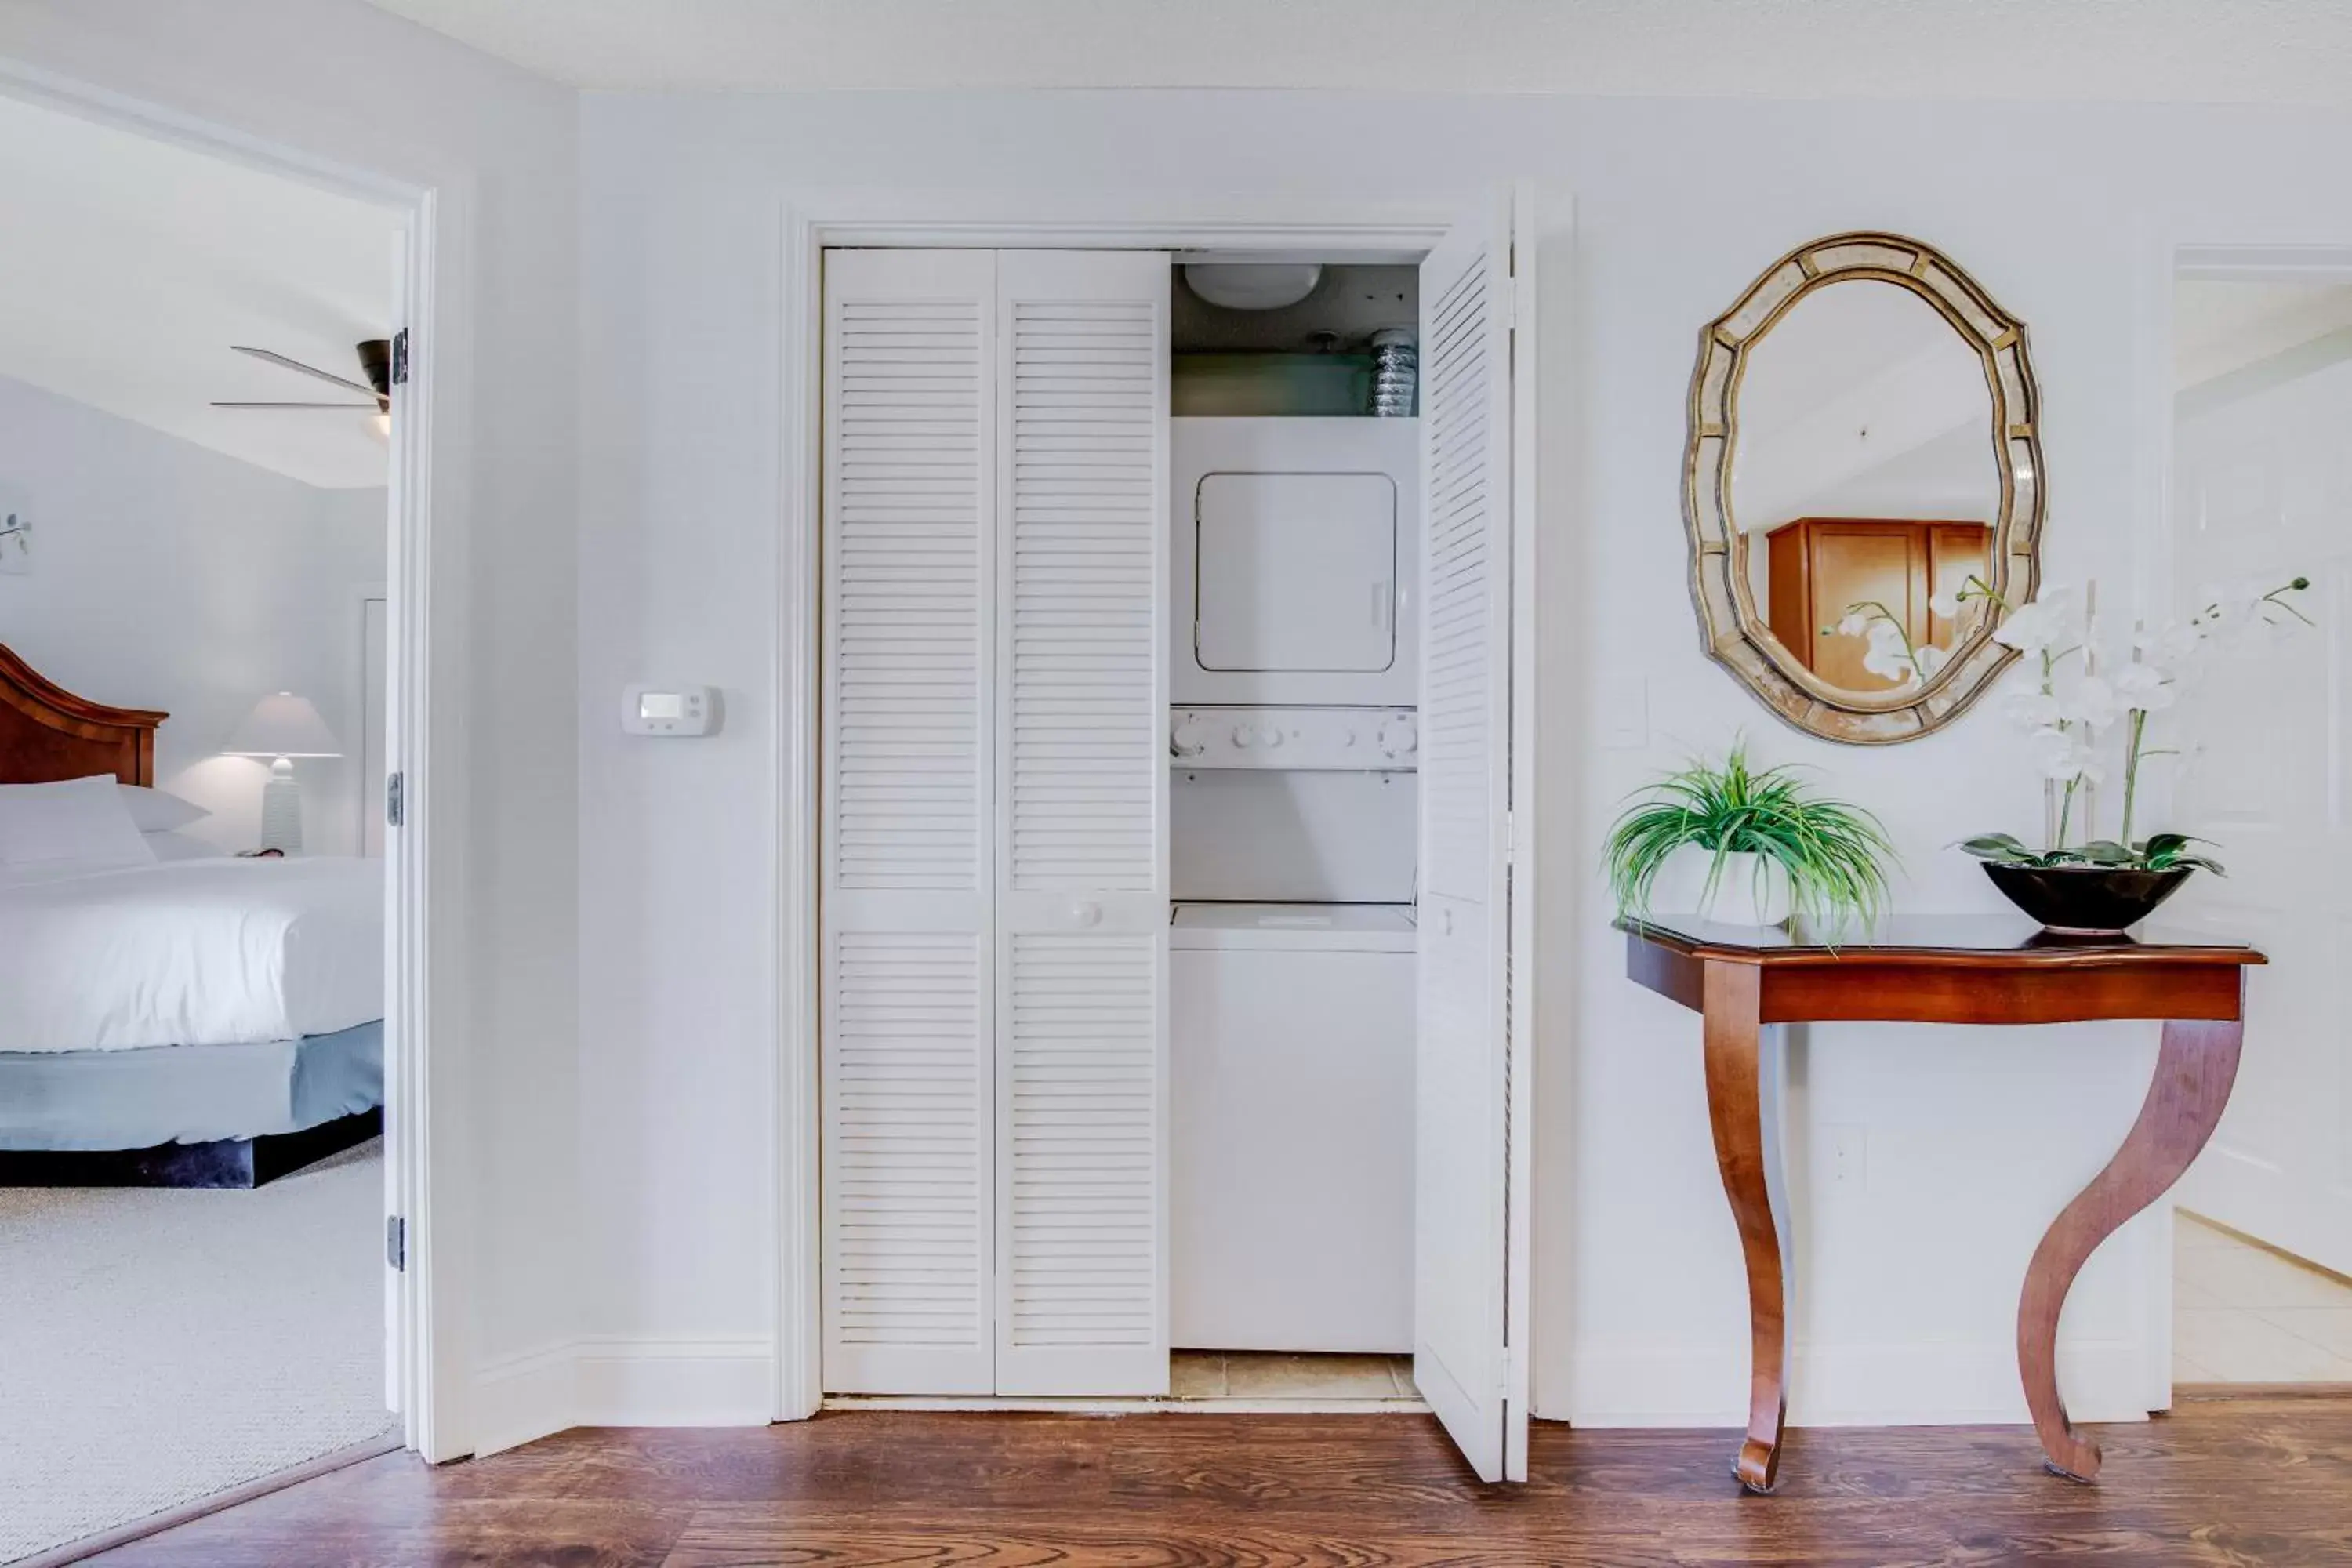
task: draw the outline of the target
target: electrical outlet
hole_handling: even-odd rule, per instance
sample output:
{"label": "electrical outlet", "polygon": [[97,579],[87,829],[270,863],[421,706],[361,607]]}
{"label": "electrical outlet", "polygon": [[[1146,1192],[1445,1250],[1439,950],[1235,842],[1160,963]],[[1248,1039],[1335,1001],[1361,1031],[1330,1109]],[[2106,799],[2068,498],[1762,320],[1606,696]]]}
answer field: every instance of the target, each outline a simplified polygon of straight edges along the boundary
{"label": "electrical outlet", "polygon": [[1832,1124],[1824,1129],[1828,1155],[1827,1179],[1832,1186],[1859,1192],[1866,1187],[1866,1128],[1860,1123]]}

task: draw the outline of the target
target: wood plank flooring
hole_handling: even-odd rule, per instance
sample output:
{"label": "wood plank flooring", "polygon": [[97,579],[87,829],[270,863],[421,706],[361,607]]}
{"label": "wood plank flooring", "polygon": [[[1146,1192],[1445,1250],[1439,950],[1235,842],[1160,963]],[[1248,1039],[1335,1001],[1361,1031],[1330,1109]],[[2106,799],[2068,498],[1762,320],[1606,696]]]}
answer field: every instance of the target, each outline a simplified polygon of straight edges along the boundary
{"label": "wood plank flooring", "polygon": [[1473,1481],[1428,1416],[1029,1415],[847,1412],[763,1429],[576,1431],[482,1460],[433,1468],[404,1454],[376,1458],[103,1555],[105,1566],[512,1563],[736,1568],[762,1564],[1024,1568],[1044,1564],[1334,1568],[1449,1564],[1846,1564],[2070,1563],[2241,1565],[2352,1563],[2352,1399],[2196,1402],[2157,1422],[2101,1428],[2108,1462],[2099,1485],[2084,1488],[2043,1474],[2029,1427],[1794,1430],[1773,1498],[1740,1497],[1729,1479],[1730,1433],[1535,1429],[1530,1485],[1491,1489]]}

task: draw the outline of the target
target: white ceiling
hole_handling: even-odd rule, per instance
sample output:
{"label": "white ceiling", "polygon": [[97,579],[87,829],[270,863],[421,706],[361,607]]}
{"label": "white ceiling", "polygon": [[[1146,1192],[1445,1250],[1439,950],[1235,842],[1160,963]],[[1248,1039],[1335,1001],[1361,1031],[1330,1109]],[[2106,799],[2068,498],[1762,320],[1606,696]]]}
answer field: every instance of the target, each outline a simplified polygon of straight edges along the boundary
{"label": "white ceiling", "polygon": [[369,429],[367,413],[214,410],[212,399],[342,401],[349,395],[331,385],[230,353],[230,343],[252,343],[361,381],[354,343],[386,335],[394,280],[394,218],[390,213],[257,171],[0,96],[0,374],[317,486],[346,489],[386,483],[387,449]]}
{"label": "white ceiling", "polygon": [[1734,515],[1743,530],[1767,529],[1801,515],[1861,515],[1862,496],[1888,494],[1890,480],[1900,479],[1888,515],[1961,518],[1988,516],[1998,501],[1998,476],[1990,436],[1992,410],[1980,356],[1930,304],[1905,288],[1861,280],[1818,289],[1803,298],[1752,347],[1738,392],[1739,435],[1734,454]]}
{"label": "white ceiling", "polygon": [[373,0],[378,5],[561,82],[605,89],[818,89],[1230,87],[1672,96],[2352,103],[2352,0]]}
{"label": "white ceiling", "polygon": [[2175,286],[2175,387],[2186,388],[2352,327],[2352,285],[2276,281],[2240,282],[2184,279]]}

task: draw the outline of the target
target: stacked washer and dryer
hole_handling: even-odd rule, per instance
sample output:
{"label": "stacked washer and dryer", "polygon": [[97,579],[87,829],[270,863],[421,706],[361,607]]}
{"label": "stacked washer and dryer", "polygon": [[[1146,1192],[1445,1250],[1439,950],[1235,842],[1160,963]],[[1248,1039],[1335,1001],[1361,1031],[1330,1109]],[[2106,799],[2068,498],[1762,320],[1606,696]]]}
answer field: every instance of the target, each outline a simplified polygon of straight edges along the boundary
{"label": "stacked washer and dryer", "polygon": [[1409,417],[1178,418],[1172,421],[1171,811],[1171,1344],[1188,1349],[1404,1353],[1412,1351],[1418,702],[1419,421]]}

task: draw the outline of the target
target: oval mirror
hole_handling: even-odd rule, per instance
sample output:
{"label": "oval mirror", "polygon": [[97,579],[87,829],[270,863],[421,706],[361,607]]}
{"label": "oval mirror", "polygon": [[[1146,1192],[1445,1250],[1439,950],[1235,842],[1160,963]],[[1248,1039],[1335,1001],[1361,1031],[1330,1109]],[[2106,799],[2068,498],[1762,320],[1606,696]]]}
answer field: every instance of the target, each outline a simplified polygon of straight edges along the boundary
{"label": "oval mirror", "polygon": [[1852,743],[1888,743],[1927,733],[1963,711],[2015,654],[1990,637],[2006,605],[2028,603],[2037,583],[2043,489],[2033,383],[2023,328],[1946,257],[1920,242],[1885,234],[1846,234],[1812,242],[1769,268],[1731,310],[1705,328],[1692,389],[1685,493],[1695,595],[1707,648],[1782,718],[1812,735]]}

